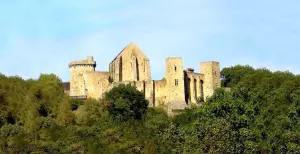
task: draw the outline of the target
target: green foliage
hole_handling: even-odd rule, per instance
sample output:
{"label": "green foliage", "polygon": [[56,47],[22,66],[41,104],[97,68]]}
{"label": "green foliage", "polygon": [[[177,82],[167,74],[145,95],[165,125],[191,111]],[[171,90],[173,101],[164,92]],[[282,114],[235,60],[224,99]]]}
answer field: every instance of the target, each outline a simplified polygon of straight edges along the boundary
{"label": "green foliage", "polygon": [[113,88],[108,92],[105,95],[104,99],[106,103],[106,107],[108,111],[115,120],[124,121],[126,121],[130,119],[142,119],[143,115],[147,113],[148,102],[144,97],[143,93],[139,91],[134,87],[128,84],[128,85],[121,84]]}
{"label": "green foliage", "polygon": [[148,103],[141,92],[130,86],[121,85],[106,93],[103,100],[90,99],[83,101],[69,99],[63,92],[61,81],[58,77],[52,74],[48,75],[44,74],[37,80],[24,80],[18,77],[7,77],[0,74],[0,153],[185,153],[300,153],[300,76],[287,72],[272,72],[266,69],[255,69],[249,66],[238,66],[223,69],[221,73],[223,79],[222,84],[224,88],[217,89],[212,97],[203,103],[200,97],[201,106],[187,109],[183,113],[171,118],[166,113],[162,108],[147,108]]}
{"label": "green foliage", "polygon": [[246,74],[250,74],[255,71],[254,70],[251,66],[247,65],[245,66],[238,65],[231,67],[222,69],[221,73],[222,83],[222,87],[232,87],[238,83],[245,75]]}
{"label": "green foliage", "polygon": [[79,106],[84,104],[84,101],[82,100],[74,99],[70,99],[71,105],[73,111],[78,109]]}
{"label": "green foliage", "polygon": [[[297,140],[300,129],[299,128],[300,113],[299,106],[299,98],[300,78],[289,72],[271,72],[266,69],[254,69],[248,66],[236,66],[222,69],[223,87],[231,87],[230,92],[223,89],[219,89],[205,102],[201,108],[188,110],[183,114],[177,117],[175,121],[178,126],[178,129],[183,131],[183,149],[189,149],[189,154],[195,146],[204,153],[295,153],[299,152],[299,148],[300,142]],[[197,145],[192,145],[193,142],[201,143]],[[206,132],[198,134],[200,130]],[[188,148],[191,144],[193,148]],[[193,139],[196,134],[197,138]]]}

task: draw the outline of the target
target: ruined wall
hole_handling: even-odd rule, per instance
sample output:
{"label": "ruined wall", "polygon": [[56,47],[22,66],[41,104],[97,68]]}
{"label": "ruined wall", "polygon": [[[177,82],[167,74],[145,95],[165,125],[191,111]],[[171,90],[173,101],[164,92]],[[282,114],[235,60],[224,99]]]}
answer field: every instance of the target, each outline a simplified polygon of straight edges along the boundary
{"label": "ruined wall", "polygon": [[137,89],[138,90],[144,93],[145,91],[144,81],[134,81],[133,83],[134,85]]}
{"label": "ruined wall", "polygon": [[194,81],[196,78],[193,74],[192,72],[188,72],[187,75],[187,83],[188,85],[186,91],[188,94],[187,93],[188,97],[187,95],[188,99],[188,103],[190,104],[191,103],[195,103],[196,101],[196,96],[197,98],[196,94],[198,93],[195,93],[195,89],[193,88],[195,88]]}
{"label": "ruined wall", "polygon": [[185,91],[186,95],[186,99],[189,104],[192,103],[196,103],[197,101],[197,99],[205,97],[204,96],[203,84],[204,82],[204,75],[199,73],[195,73],[192,71],[187,71],[186,74],[187,74],[185,79],[187,84],[185,88],[186,88]]}
{"label": "ruined wall", "polygon": [[155,99],[155,93],[154,88],[155,90],[155,85],[153,80],[148,80],[150,81],[145,81],[145,98],[149,101],[149,105],[147,106],[151,107],[155,107],[156,106]]}
{"label": "ruined wall", "polygon": [[204,82],[203,86],[204,92],[204,98],[206,101],[206,98],[213,95],[215,89],[216,89],[221,87],[220,74],[220,67],[218,62],[214,62],[213,61],[209,62],[201,62],[200,65],[200,73],[203,74],[204,74]]}
{"label": "ruined wall", "polygon": [[114,82],[129,81],[146,81],[151,80],[150,65],[149,59],[144,55],[138,47],[131,43],[123,49],[111,63],[110,66],[110,75]]}
{"label": "ruined wall", "polygon": [[83,74],[81,73],[73,73],[73,74],[70,81],[71,81],[70,84],[70,90],[69,95],[72,96],[82,96],[86,95],[85,91],[86,87],[85,86],[85,82],[83,76]]}
{"label": "ruined wall", "polygon": [[122,66],[120,66],[121,60],[123,58],[120,57],[114,60],[116,61],[113,62],[114,68],[114,79],[113,77],[114,81],[119,82],[123,81],[119,79],[121,78],[120,77],[122,73],[122,70],[119,68],[122,68]]}
{"label": "ruined wall", "polygon": [[166,92],[167,94],[166,87],[166,79],[161,79],[163,80],[158,80],[154,81],[155,87],[154,91],[155,93],[155,102],[156,106],[166,106],[167,104],[167,97]]}
{"label": "ruined wall", "polygon": [[203,74],[199,74],[197,82],[198,82],[197,89],[198,87],[198,94],[199,98],[203,99],[204,101],[204,75]]}
{"label": "ruined wall", "polygon": [[143,64],[142,69],[143,67],[143,72],[141,76],[144,81],[152,80],[151,79],[151,72],[150,65],[150,61],[147,57],[143,57],[145,58],[142,58]]}
{"label": "ruined wall", "polygon": [[87,73],[85,78],[87,93],[87,97],[99,99],[100,98],[102,98],[103,93],[104,93],[108,90],[109,80],[108,81],[109,73],[107,72],[89,72],[91,73]]}

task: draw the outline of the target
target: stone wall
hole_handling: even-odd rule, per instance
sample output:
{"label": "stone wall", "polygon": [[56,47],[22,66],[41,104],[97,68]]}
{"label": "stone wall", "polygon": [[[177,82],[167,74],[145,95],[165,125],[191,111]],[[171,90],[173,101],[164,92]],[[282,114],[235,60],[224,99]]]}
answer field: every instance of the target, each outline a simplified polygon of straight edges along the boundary
{"label": "stone wall", "polygon": [[147,58],[137,46],[131,43],[122,50],[117,56],[110,64],[110,75],[114,82],[129,81],[146,81],[151,80],[150,65],[149,59]]}
{"label": "stone wall", "polygon": [[195,104],[199,98],[204,98],[204,92],[203,87],[204,79],[204,75],[199,73],[196,73],[188,71],[185,73],[187,74],[185,78],[187,86],[186,84],[186,88],[185,90],[186,94],[186,100],[188,100],[188,104],[193,103]]}
{"label": "stone wall", "polygon": [[121,84],[125,84],[125,85],[129,84],[136,87],[136,88],[144,94],[146,100],[147,99],[149,102],[149,107],[153,107],[157,105],[155,103],[157,98],[156,97],[154,89],[155,87],[155,81],[149,80],[151,81],[132,81],[114,82],[112,83],[107,86],[106,91],[108,91],[114,87],[115,87]]}
{"label": "stone wall", "polygon": [[167,112],[169,113],[173,112],[174,109],[184,109],[186,106],[184,84],[184,75],[183,62],[182,58],[178,57],[173,57],[171,58],[167,58],[166,61],[166,68],[165,66],[166,72],[166,85],[165,89],[166,93],[166,101],[168,104],[168,108]]}
{"label": "stone wall", "polygon": [[145,81],[145,97],[149,102],[149,107],[154,107],[156,106],[155,99],[155,90],[154,92],[155,87],[155,83],[154,82],[156,81],[150,80],[149,81]]}
{"label": "stone wall", "polygon": [[87,60],[75,61],[71,62],[69,66],[70,70],[70,96],[81,96],[85,95],[86,87],[85,88],[84,74],[90,72],[94,72],[95,70],[96,63],[97,62],[93,61],[93,57],[89,56],[88,55]]}
{"label": "stone wall", "polygon": [[220,76],[220,67],[218,62],[200,62],[200,73],[195,73],[193,69],[184,70],[183,60],[179,57],[171,57],[166,59],[165,64],[165,77],[161,80],[151,80],[150,61],[137,46],[131,43],[123,49],[112,61],[109,65],[109,72],[95,72],[96,63],[90,55],[86,60],[73,61],[69,64],[70,72],[70,96],[84,96],[98,99],[103,97],[103,94],[119,84],[130,84],[135,86],[139,91],[143,92],[146,99],[149,100],[149,107],[164,106],[169,114],[176,110],[181,110],[188,106],[186,104],[192,104],[197,102],[197,98],[205,98],[212,95],[215,89],[221,87]]}
{"label": "stone wall", "polygon": [[167,98],[166,93],[167,93],[166,88],[166,79],[161,79],[163,80],[158,80],[154,81],[155,87],[154,91],[155,93],[155,102],[156,106],[166,106],[167,104],[166,105],[167,100],[165,99]]}
{"label": "stone wall", "polygon": [[100,98],[102,98],[102,95],[108,90],[109,80],[108,81],[109,73],[107,72],[89,72],[91,73],[86,73],[86,77],[85,78],[87,93],[87,97],[99,99]]}

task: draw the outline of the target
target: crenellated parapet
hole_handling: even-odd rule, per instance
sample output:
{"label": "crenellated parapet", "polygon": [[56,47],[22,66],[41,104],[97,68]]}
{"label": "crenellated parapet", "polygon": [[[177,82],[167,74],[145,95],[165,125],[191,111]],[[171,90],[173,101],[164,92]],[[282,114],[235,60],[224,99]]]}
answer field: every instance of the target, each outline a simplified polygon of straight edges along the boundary
{"label": "crenellated parapet", "polygon": [[96,65],[96,61],[93,60],[93,56],[87,56],[87,59],[85,60],[81,60],[73,61],[69,64],[69,68],[74,67],[94,67],[95,69]]}

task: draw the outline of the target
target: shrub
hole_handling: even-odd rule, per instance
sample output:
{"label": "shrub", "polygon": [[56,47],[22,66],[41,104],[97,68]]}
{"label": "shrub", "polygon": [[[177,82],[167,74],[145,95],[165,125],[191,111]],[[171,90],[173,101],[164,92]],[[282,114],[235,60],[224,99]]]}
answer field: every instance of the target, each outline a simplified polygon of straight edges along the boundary
{"label": "shrub", "polygon": [[71,106],[73,111],[78,109],[79,106],[84,104],[84,101],[82,100],[74,99],[69,100],[71,101]]}
{"label": "shrub", "polygon": [[106,102],[105,106],[112,117],[116,120],[125,121],[131,119],[142,119],[143,115],[147,112],[148,102],[145,98],[142,92],[138,91],[134,86],[122,84],[116,87],[115,87],[105,94],[104,101]]}

